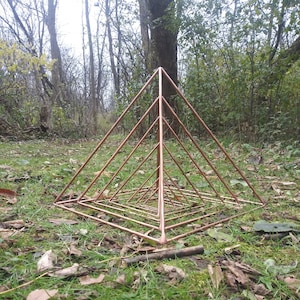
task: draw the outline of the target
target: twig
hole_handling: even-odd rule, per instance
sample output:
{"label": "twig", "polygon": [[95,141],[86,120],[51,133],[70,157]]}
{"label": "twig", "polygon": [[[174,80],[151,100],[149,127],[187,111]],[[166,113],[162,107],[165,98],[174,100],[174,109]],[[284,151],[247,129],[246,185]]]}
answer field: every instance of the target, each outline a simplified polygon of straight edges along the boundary
{"label": "twig", "polygon": [[173,258],[171,259],[178,257],[178,258],[197,254],[202,254],[204,253],[204,249],[202,245],[201,246],[187,247],[189,248],[179,249],[171,249],[153,253],[134,257],[127,258],[123,258],[122,261],[127,265],[133,264],[138,262],[154,260],[159,260],[167,258]]}
{"label": "twig", "polygon": [[12,291],[14,291],[18,289],[26,286],[31,284],[42,277],[48,274],[48,272],[46,272],[40,275],[36,278],[28,282],[22,284],[14,288],[13,288],[0,292],[0,296],[1,295],[8,293]]}

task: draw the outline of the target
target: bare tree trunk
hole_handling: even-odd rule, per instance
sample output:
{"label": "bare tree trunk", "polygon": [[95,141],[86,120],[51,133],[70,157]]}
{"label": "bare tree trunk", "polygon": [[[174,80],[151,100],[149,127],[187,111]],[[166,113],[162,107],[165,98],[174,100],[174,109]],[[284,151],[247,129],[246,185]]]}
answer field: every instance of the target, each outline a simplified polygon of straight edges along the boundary
{"label": "bare tree trunk", "polygon": [[56,15],[57,1],[53,0],[48,0],[48,13],[47,17],[46,22],[48,28],[50,39],[51,54],[51,58],[56,61],[55,62],[52,71],[52,81],[55,88],[57,90],[59,89],[61,84],[64,80],[62,64],[62,61],[60,49],[58,45],[56,27]]}
{"label": "bare tree trunk", "polygon": [[151,51],[150,46],[150,13],[148,9],[148,6],[147,1],[149,0],[139,0],[140,21],[141,34],[142,40],[142,45],[144,58],[144,62],[146,69],[150,75],[153,72],[152,67],[150,64],[150,55]]}
{"label": "bare tree trunk", "polygon": [[120,82],[116,66],[115,64],[113,46],[113,40],[112,38],[110,14],[111,14],[109,3],[109,0],[105,0],[106,23],[109,46],[109,52],[111,67],[112,72],[114,81],[115,91],[117,95],[120,95]]}
{"label": "bare tree trunk", "polygon": [[89,52],[89,86],[92,104],[92,111],[94,130],[94,135],[97,131],[98,125],[98,105],[96,95],[95,74],[94,53],[93,48],[93,44],[91,30],[89,15],[89,1],[85,0],[85,8],[86,22],[88,38]]}
{"label": "bare tree trunk", "polygon": [[103,69],[103,60],[105,46],[105,42],[107,30],[104,31],[101,42],[100,43],[100,38],[101,34],[100,31],[101,17],[101,13],[99,13],[97,20],[97,25],[96,34],[97,38],[96,42],[97,46],[97,58],[98,62],[97,79],[97,89],[96,87],[97,96],[99,103],[100,107],[100,111],[102,114],[105,110],[103,92],[105,85],[105,79]]}
{"label": "bare tree trunk", "polygon": [[[154,69],[158,67],[163,67],[175,83],[178,84],[177,63],[177,40],[178,28],[172,26],[176,17],[175,10],[175,4],[174,0],[152,0],[147,2],[151,18],[151,69]],[[179,107],[175,97],[176,93],[168,81],[163,81],[163,95],[176,113],[178,113]],[[169,110],[165,108],[165,114],[176,133],[179,133],[179,124]]]}

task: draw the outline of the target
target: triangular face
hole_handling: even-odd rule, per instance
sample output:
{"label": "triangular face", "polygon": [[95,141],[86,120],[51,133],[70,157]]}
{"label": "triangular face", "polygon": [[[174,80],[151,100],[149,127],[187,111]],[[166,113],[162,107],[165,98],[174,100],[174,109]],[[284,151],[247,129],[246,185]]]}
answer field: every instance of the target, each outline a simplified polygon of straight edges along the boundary
{"label": "triangular face", "polygon": [[[264,204],[256,191],[190,104],[163,69],[159,68],[152,76],[124,111],[110,130],[90,155],[56,199],[55,205],[104,224],[112,226],[162,244],[208,228],[260,207]],[[177,115],[163,96],[163,81],[171,84],[177,94],[176,101],[181,110]],[[190,118],[197,120],[200,130],[209,137],[202,141],[188,125]],[[154,87],[158,88],[158,96],[154,99],[149,99],[149,90]],[[212,149],[207,154],[202,150],[202,144],[206,142],[205,149]]]}

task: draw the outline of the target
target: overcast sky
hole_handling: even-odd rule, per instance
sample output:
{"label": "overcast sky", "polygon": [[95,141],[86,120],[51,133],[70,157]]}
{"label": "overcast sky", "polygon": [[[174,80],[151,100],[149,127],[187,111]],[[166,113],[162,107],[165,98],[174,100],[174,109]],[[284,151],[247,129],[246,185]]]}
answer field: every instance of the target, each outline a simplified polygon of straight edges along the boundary
{"label": "overcast sky", "polygon": [[75,51],[76,47],[81,52],[82,30],[82,11],[83,13],[82,4],[82,0],[59,0],[57,11],[57,16],[58,20],[57,25],[57,31],[59,35],[61,40],[66,46],[74,48]]}

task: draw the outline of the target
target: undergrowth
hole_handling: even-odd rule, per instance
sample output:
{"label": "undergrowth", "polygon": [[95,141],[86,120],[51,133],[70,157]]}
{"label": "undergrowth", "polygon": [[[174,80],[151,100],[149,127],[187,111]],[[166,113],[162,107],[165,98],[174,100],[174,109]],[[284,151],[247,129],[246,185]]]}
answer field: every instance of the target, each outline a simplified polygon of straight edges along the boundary
{"label": "undergrowth", "polygon": [[[253,224],[258,221],[300,224],[300,196],[299,192],[300,170],[300,152],[297,144],[284,145],[276,143],[258,148],[252,145],[225,141],[226,147],[231,156],[251,181],[256,183],[259,192],[267,202],[264,208],[231,220],[217,227],[219,231],[231,237],[231,241],[214,238],[206,231],[193,234],[166,246],[176,248],[203,245],[204,254],[179,259],[159,261],[149,261],[130,266],[123,266],[120,257],[140,254],[136,248],[124,250],[125,245],[133,246],[133,235],[92,221],[53,206],[55,198],[94,147],[96,141],[72,141],[64,140],[40,141],[2,142],[0,146],[0,188],[15,191],[16,195],[13,199],[2,194],[0,200],[0,298],[5,299],[26,299],[30,292],[40,289],[57,290],[54,299],[255,299],[237,279],[231,286],[225,278],[217,285],[208,273],[208,265],[222,267],[225,275],[224,261],[238,262],[251,267],[258,272],[252,280],[257,287],[261,283],[268,292],[263,299],[298,299],[299,293],[300,268],[297,263],[300,258],[300,238],[299,231],[290,231],[283,235],[253,231]],[[47,249],[55,253],[54,269],[68,268],[75,263],[79,264],[79,271],[64,278],[46,275],[39,277],[41,273],[37,271],[37,263]],[[103,282],[90,285],[80,284],[79,277],[88,275],[95,278],[100,274],[105,274]],[[182,279],[160,270],[162,263],[183,270],[185,275]],[[275,271],[266,265],[267,259],[272,259],[279,268]],[[212,153],[212,144],[203,140],[203,150]],[[138,239],[139,247],[144,249],[155,246]],[[287,278],[294,278],[295,285],[289,284]],[[102,152],[98,159],[108,159]]]}

